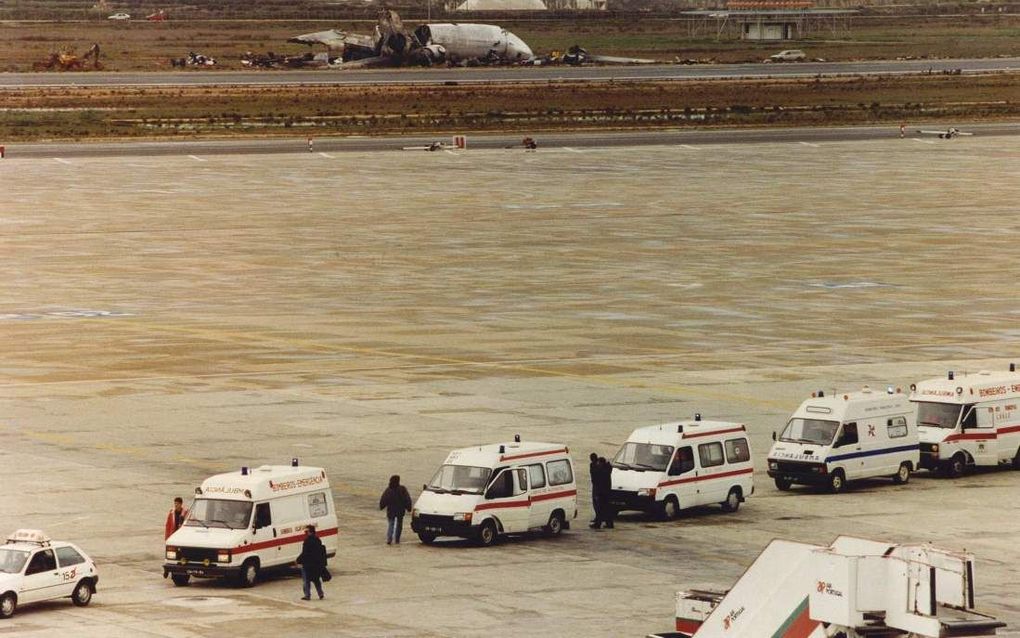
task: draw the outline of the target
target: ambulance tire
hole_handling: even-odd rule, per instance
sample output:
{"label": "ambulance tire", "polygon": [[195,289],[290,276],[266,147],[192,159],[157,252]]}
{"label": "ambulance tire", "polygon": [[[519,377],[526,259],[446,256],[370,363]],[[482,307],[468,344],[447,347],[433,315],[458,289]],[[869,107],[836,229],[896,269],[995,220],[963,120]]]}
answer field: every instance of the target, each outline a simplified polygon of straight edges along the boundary
{"label": "ambulance tire", "polygon": [[830,475],[828,487],[830,492],[834,494],[837,494],[845,491],[846,485],[846,479],[843,470],[837,469]]}
{"label": "ambulance tire", "polygon": [[964,475],[967,469],[967,457],[961,452],[957,452],[944,466],[944,474],[950,478],[958,478]]}
{"label": "ambulance tire", "polygon": [[726,500],[721,503],[723,511],[728,512],[736,512],[739,508],[742,499],[740,489],[734,486],[728,493]]}
{"label": "ambulance tire", "polygon": [[13,592],[9,592],[0,597],[0,619],[5,619],[10,618],[14,615],[17,605],[17,600],[16,596]]}
{"label": "ambulance tire", "polygon": [[1012,467],[1016,470],[1020,470],[1020,449],[1019,447],[1012,461]]}
{"label": "ambulance tire", "polygon": [[897,472],[893,477],[894,484],[905,484],[909,481],[911,473],[911,468],[909,463],[904,462],[900,466]]}
{"label": "ambulance tire", "polygon": [[79,581],[72,593],[72,603],[76,606],[82,607],[87,606],[90,602],[94,591],[91,581],[87,579]]}
{"label": "ambulance tire", "polygon": [[680,515],[680,507],[676,497],[671,495],[667,497],[665,501],[661,504],[659,512],[659,518],[665,521],[669,521],[678,519]]}
{"label": "ambulance tire", "polygon": [[776,488],[781,491],[789,491],[793,483],[787,479],[776,477],[774,481]]}
{"label": "ambulance tire", "polygon": [[435,534],[426,532],[419,532],[418,536],[421,542],[426,545],[430,545],[434,543],[436,536]]}
{"label": "ambulance tire", "polygon": [[258,580],[259,564],[257,559],[248,559],[243,563],[237,578],[238,585],[243,588],[249,588],[254,586]]}
{"label": "ambulance tire", "polygon": [[190,580],[190,575],[186,574],[172,574],[171,579],[175,586],[185,586],[189,584]]}
{"label": "ambulance tire", "polygon": [[560,535],[564,528],[564,518],[562,513],[558,511],[552,513],[547,525],[543,529],[545,535],[549,537],[555,537]]}
{"label": "ambulance tire", "polygon": [[482,523],[475,539],[478,545],[485,547],[492,546],[496,541],[498,537],[498,531],[495,523],[490,519]]}

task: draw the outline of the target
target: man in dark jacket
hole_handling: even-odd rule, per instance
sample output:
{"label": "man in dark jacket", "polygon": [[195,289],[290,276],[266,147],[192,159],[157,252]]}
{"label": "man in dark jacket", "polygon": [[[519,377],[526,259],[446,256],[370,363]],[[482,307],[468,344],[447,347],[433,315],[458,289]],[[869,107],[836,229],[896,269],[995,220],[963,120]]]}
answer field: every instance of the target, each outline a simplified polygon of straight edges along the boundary
{"label": "man in dark jacket", "polygon": [[598,455],[592,451],[589,457],[590,461],[589,466],[589,471],[591,479],[592,491],[591,490],[592,505],[594,516],[592,521],[589,527],[597,528],[601,525],[602,517],[600,509],[601,505],[598,498],[598,476],[599,472]]}
{"label": "man in dark jacket", "polygon": [[321,581],[322,573],[326,567],[326,552],[323,544],[316,534],[314,526],[308,525],[305,531],[305,538],[303,542],[302,551],[297,560],[301,567],[303,593],[302,600],[310,600],[310,585],[314,582],[319,599],[323,599],[324,595]]}
{"label": "man in dark jacket", "polygon": [[400,485],[400,475],[394,475],[390,477],[388,486],[380,498],[379,509],[385,509],[387,513],[388,524],[387,531],[387,544],[399,544],[401,535],[404,513],[412,511],[412,501],[410,495],[405,486]]}
{"label": "man in dark jacket", "polygon": [[596,517],[591,526],[598,529],[604,522],[607,528],[614,528],[615,508],[611,502],[611,481],[612,465],[603,457],[599,457],[595,463],[592,472],[594,501],[598,503]]}

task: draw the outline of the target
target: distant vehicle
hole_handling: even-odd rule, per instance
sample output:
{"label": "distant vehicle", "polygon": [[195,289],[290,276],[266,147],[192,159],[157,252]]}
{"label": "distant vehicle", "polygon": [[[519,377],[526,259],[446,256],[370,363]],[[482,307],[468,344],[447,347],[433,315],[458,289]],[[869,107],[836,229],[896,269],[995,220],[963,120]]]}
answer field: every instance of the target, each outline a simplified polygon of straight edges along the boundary
{"label": "distant vehicle", "polygon": [[771,56],[763,62],[778,62],[801,61],[806,60],[806,54],[800,50],[784,50]]}
{"label": "distant vehicle", "polygon": [[128,20],[131,18],[130,14],[121,12],[120,13],[116,13],[109,16],[108,15],[108,19],[113,20]]}
{"label": "distant vehicle", "polygon": [[948,127],[945,131],[931,130],[918,130],[917,132],[921,134],[936,135],[941,139],[952,139],[959,136],[972,136],[973,133],[962,132],[958,129],[954,127]]}
{"label": "distant vehicle", "polygon": [[0,618],[11,618],[19,605],[69,597],[75,606],[87,606],[96,590],[99,575],[95,564],[79,547],[67,542],[53,541],[41,531],[22,529],[11,534],[4,545],[0,545]]}

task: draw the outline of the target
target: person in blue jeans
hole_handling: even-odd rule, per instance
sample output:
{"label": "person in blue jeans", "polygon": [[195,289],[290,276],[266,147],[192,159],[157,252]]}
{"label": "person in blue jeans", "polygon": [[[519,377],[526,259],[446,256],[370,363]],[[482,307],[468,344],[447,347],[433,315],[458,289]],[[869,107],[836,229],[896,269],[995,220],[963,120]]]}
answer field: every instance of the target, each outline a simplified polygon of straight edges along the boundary
{"label": "person in blue jeans", "polygon": [[301,600],[310,600],[311,583],[314,583],[319,599],[324,599],[324,594],[321,579],[326,566],[326,549],[317,535],[314,526],[308,525],[305,531],[305,537],[302,547],[302,551],[297,560],[301,567],[303,596]]}
{"label": "person in blue jeans", "polygon": [[388,486],[380,498],[379,509],[386,510],[388,522],[386,544],[399,544],[401,535],[404,514],[412,510],[412,501],[407,488],[400,484],[400,475],[394,475],[390,477]]}

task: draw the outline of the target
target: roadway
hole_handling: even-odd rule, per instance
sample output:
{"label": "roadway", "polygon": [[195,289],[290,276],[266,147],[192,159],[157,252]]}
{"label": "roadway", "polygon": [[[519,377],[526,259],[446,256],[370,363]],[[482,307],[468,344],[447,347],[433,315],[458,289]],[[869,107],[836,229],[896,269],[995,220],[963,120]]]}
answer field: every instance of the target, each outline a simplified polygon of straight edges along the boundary
{"label": "roadway", "polygon": [[[314,138],[310,149],[307,137],[190,141],[152,141],[7,144],[6,159],[28,158],[69,157],[270,154],[317,152],[322,153],[346,152],[390,151],[427,144],[435,140],[450,142],[449,137],[438,135],[430,136],[398,137],[332,137]],[[861,127],[628,131],[551,132],[534,134],[540,151],[562,148],[585,148],[674,145],[685,146],[758,143],[778,144],[863,141],[896,138],[900,130],[894,125]],[[979,137],[1020,135],[1020,123],[963,124],[952,122],[944,124],[924,124],[925,130],[941,130],[952,124]],[[524,134],[480,134],[468,136],[468,149],[500,149],[519,145]],[[907,129],[908,137],[918,137],[916,125]],[[923,136],[937,142],[953,144],[956,140],[941,141],[934,136]]]}
{"label": "roadway", "polygon": [[0,73],[0,88],[31,88],[65,86],[208,86],[363,85],[461,83],[518,83],[560,81],[670,81],[757,78],[788,78],[822,76],[893,75],[949,72],[959,70],[964,74],[1020,71],[1020,56],[1011,58],[840,62],[814,62],[779,64],[730,64],[690,65],[510,67],[408,69],[249,71],[115,72],[54,73]]}

